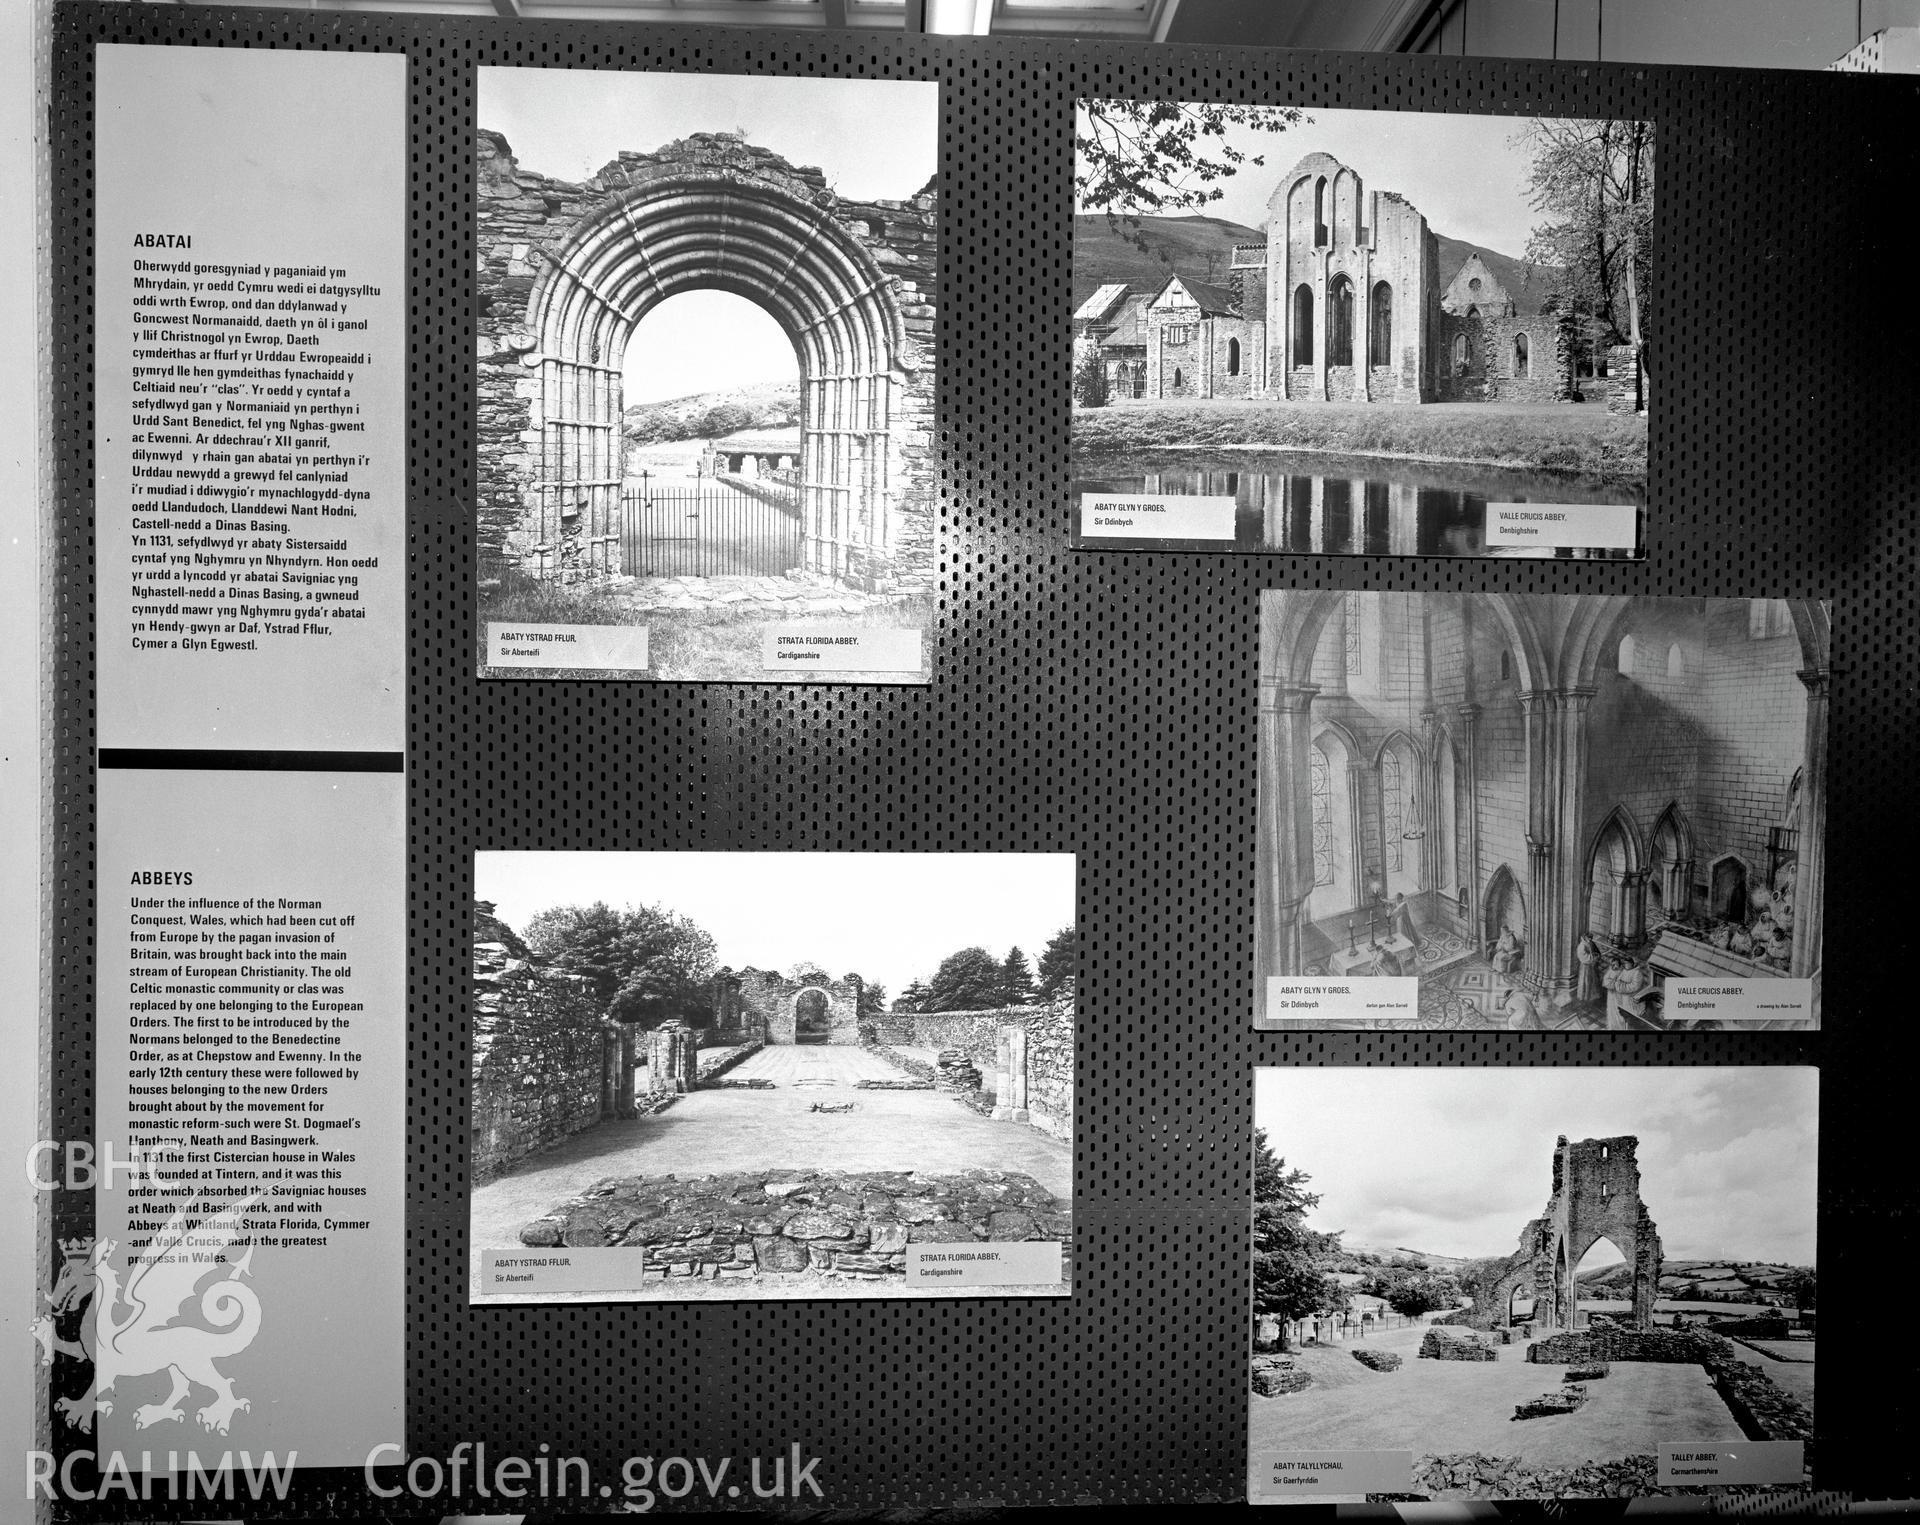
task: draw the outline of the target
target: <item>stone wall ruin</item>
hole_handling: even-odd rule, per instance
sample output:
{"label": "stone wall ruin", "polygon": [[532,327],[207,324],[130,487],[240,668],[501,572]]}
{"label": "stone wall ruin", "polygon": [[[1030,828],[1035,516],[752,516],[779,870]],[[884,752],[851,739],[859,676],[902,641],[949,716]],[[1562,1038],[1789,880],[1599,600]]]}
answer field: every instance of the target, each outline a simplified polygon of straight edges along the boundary
{"label": "stone wall ruin", "polygon": [[546,967],[494,913],[492,902],[476,901],[473,914],[470,1156],[473,1179],[479,1183],[510,1169],[514,1163],[613,1116],[632,1116],[634,1038],[630,1030],[606,1020],[587,978]]}
{"label": "stone wall ruin", "polygon": [[1571,1329],[1578,1305],[1575,1274],[1583,1256],[1600,1238],[1607,1238],[1625,1257],[1630,1270],[1631,1312],[1624,1321],[1637,1329],[1651,1328],[1663,1260],[1658,1233],[1640,1197],[1636,1137],[1623,1136],[1570,1143],[1563,1135],[1555,1143],[1552,1193],[1544,1213],[1523,1228],[1518,1250],[1506,1259],[1468,1268],[1461,1280],[1473,1303],[1464,1320],[1474,1328],[1493,1330],[1508,1326],[1515,1292],[1532,1297],[1531,1322],[1542,1327]]}
{"label": "stone wall ruin", "polygon": [[713,1024],[704,1041],[711,1046],[759,1040],[772,1045],[817,1043],[855,1045],[862,1041],[859,1007],[863,981],[856,975],[817,981],[795,981],[775,972],[748,967],[739,970],[723,969],[710,982]]}

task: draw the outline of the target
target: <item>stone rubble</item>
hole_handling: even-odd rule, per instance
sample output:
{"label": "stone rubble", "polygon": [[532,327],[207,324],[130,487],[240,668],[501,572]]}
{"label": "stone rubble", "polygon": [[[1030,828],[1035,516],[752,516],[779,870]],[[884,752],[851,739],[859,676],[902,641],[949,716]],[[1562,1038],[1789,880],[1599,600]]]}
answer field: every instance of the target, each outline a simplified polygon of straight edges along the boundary
{"label": "stone rubble", "polygon": [[982,1077],[981,1072],[964,1051],[954,1048],[940,1050],[937,1058],[938,1082],[948,1088],[964,1091],[977,1091],[981,1089]]}
{"label": "stone rubble", "polygon": [[1586,1387],[1579,1383],[1570,1383],[1559,1389],[1545,1393],[1532,1400],[1516,1405],[1513,1417],[1515,1421],[1572,1413],[1587,1402],[1588,1393]]}
{"label": "stone rubble", "polygon": [[860,1280],[903,1279],[909,1243],[1056,1241],[1072,1245],[1069,1209],[1029,1175],[978,1168],[961,1174],[777,1170],[734,1173],[682,1180],[672,1176],[605,1178],[522,1228],[521,1243],[538,1247],[622,1247],[637,1252],[637,1278],[697,1277],[739,1279],[807,1271]]}
{"label": "stone rubble", "polygon": [[1424,1333],[1417,1358],[1460,1361],[1497,1361],[1498,1350],[1482,1336],[1461,1328],[1430,1325]]}
{"label": "stone rubble", "polygon": [[1269,1398],[1302,1391],[1313,1385],[1310,1373],[1297,1368],[1292,1358],[1287,1356],[1261,1356],[1253,1359],[1250,1375],[1251,1390],[1255,1395]]}

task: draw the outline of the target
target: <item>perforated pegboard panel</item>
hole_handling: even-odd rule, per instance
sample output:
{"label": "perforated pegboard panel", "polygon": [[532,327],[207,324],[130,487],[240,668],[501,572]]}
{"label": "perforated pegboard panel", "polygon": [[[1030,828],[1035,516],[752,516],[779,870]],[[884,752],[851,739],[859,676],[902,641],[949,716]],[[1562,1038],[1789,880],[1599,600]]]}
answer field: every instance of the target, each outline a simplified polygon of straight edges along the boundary
{"label": "perforated pegboard panel", "polygon": [[[1055,43],[88,5],[63,10],[57,42],[55,316],[60,482],[56,1137],[90,1135],[92,1050],[91,45],[97,41],[406,51],[411,65],[410,302],[409,1442],[418,1454],[482,1440],[493,1454],[579,1453],[610,1477],[625,1456],[818,1455],[826,1504],[865,1510],[963,1500],[1050,1503],[1232,1499],[1244,1493],[1248,1153],[1252,1065],[1818,1063],[1824,1071],[1821,1256],[1826,1311],[1818,1483],[1875,1497],[1915,1495],[1913,1356],[1882,1335],[1916,1248],[1898,1045],[1912,1004],[1881,972],[1911,956],[1908,845],[1916,720],[1916,331],[1901,213],[1916,177],[1912,80]],[[940,569],[936,680],[930,689],[493,682],[472,676],[472,70],[483,64],[927,78],[941,82]],[[472,852],[490,848],[1075,851],[1083,934],[1076,1165],[1077,1279],[1072,1300],[467,1308],[465,1289],[467,970]],[[1653,117],[1660,123],[1659,293],[1648,559],[1641,564],[1068,552],[1070,122],[1079,94],[1255,100],[1313,106]],[[1251,1032],[1256,605],[1264,586],[1831,597],[1835,614],[1825,1032],[1670,1036]],[[310,1478],[287,1514],[365,1513],[355,1476]]]}

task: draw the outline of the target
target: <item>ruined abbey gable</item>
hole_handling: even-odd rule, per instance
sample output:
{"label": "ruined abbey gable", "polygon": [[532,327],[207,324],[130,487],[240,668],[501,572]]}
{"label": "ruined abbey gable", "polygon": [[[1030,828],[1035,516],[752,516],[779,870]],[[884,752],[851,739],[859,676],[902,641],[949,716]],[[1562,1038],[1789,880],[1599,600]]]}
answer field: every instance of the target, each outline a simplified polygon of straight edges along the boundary
{"label": "ruined abbey gable", "polygon": [[861,1042],[859,1010],[862,982],[856,974],[837,979],[808,982],[791,980],[777,973],[748,967],[737,971],[723,970],[712,980],[712,1041],[760,1041],[776,1045],[809,1044],[857,1044]]}
{"label": "ruined abbey gable", "polygon": [[[1232,398],[1414,404],[1456,401],[1553,402],[1567,396],[1570,378],[1559,316],[1548,310],[1523,310],[1475,251],[1454,268],[1441,269],[1439,239],[1415,204],[1396,191],[1367,188],[1357,171],[1325,152],[1308,154],[1274,185],[1267,204],[1264,242],[1235,245],[1224,286],[1178,276],[1155,292],[1133,291],[1118,283],[1103,286],[1076,311],[1076,343],[1101,356],[1109,399]],[[1608,360],[1592,353],[1588,335],[1578,361],[1581,377],[1605,368]],[[1583,395],[1600,396],[1606,382],[1581,381]]]}
{"label": "ruined abbey gable", "polygon": [[1516,1253],[1499,1262],[1484,1263],[1462,1276],[1473,1305],[1466,1322],[1483,1329],[1505,1328],[1513,1320],[1515,1294],[1531,1299],[1530,1323],[1543,1328],[1574,1329],[1578,1303],[1575,1273],[1588,1250],[1603,1237],[1619,1249],[1629,1266],[1632,1310],[1627,1321],[1637,1328],[1651,1328],[1662,1265],[1661,1240],[1641,1198],[1636,1139],[1629,1135],[1570,1143],[1563,1135],[1555,1143],[1552,1194],[1543,1215],[1525,1225]]}
{"label": "ruined abbey gable", "polygon": [[565,182],[521,168],[504,136],[484,129],[476,133],[477,541],[482,569],[513,566],[543,577],[618,573],[624,456],[622,380],[629,341],[648,312],[670,296],[701,289],[730,292],[763,306],[792,338],[800,375],[799,505],[804,568],[871,592],[930,586],[934,533],[932,441],[937,270],[936,199],[931,185],[904,201],[857,202],[838,197],[820,174],[729,134],[698,134],[648,153],[623,152],[585,183]]}

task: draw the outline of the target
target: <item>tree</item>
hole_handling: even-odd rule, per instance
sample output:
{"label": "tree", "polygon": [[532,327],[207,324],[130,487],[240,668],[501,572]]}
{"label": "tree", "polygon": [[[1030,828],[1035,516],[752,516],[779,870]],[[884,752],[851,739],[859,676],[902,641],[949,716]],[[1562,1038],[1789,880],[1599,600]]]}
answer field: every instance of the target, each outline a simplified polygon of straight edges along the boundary
{"label": "tree", "polygon": [[1307,120],[1298,108],[1219,103],[1097,99],[1082,102],[1076,133],[1075,191],[1081,209],[1105,212],[1109,226],[1143,251],[1149,250],[1140,230],[1142,216],[1202,210],[1225,195],[1220,183],[1245,166],[1262,166],[1265,157],[1239,148],[1227,137],[1230,127],[1275,133]]}
{"label": "tree", "polygon": [[929,1013],[990,1009],[1001,1004],[1002,975],[1001,964],[983,948],[971,947],[951,955],[943,961],[930,983],[928,996],[922,1010]]}
{"label": "tree", "polygon": [[523,934],[529,949],[558,968],[589,978],[598,1002],[617,1020],[655,1025],[671,1017],[698,1022],[709,1010],[706,987],[716,967],[715,945],[708,933],[677,913],[655,906],[631,906],[619,911],[598,900],[589,906],[557,906],[532,917]]}
{"label": "tree", "polygon": [[1066,984],[1076,978],[1079,952],[1077,927],[1069,926],[1057,933],[1043,949],[1037,965],[1038,993],[1044,999],[1051,999],[1058,995]]}
{"label": "tree", "polygon": [[722,437],[753,426],[756,420],[752,411],[737,403],[728,402],[717,405],[706,412],[699,424],[699,435],[710,438]]}
{"label": "tree", "polygon": [[1532,159],[1525,193],[1532,208],[1546,219],[1531,230],[1527,259],[1565,271],[1563,297],[1600,324],[1605,342],[1631,344],[1639,354],[1646,339],[1645,318],[1650,309],[1655,130],[1651,122],[1552,118],[1533,120],[1512,142],[1531,151]]}
{"label": "tree", "polygon": [[887,992],[883,983],[861,980],[855,1015],[862,1018],[874,1016],[884,1012],[886,1008]]}
{"label": "tree", "polygon": [[833,978],[823,967],[809,960],[803,960],[792,966],[786,973],[786,979],[795,984],[824,986],[833,983]]}
{"label": "tree", "polygon": [[1253,1312],[1292,1321],[1315,1313],[1339,1312],[1349,1304],[1349,1294],[1322,1269],[1329,1259],[1339,1254],[1338,1234],[1309,1229],[1304,1219],[1321,1198],[1303,1189],[1310,1179],[1302,1169],[1288,1171],[1283,1160],[1272,1155],[1264,1130],[1256,1129],[1253,1195]]}
{"label": "tree", "polygon": [[1383,1268],[1362,1281],[1361,1290],[1371,1295],[1381,1297],[1395,1312],[1411,1317],[1426,1312],[1453,1307],[1459,1302],[1460,1288],[1454,1278],[1427,1269],[1423,1261],[1415,1265],[1402,1265]]}
{"label": "tree", "polygon": [[1032,973],[1025,954],[1018,946],[1013,946],[1001,966],[1001,1004],[1009,1006],[1029,1004],[1035,999],[1036,991]]}
{"label": "tree", "polygon": [[1797,1268],[1785,1282],[1784,1288],[1790,1296],[1796,1309],[1805,1311],[1816,1308],[1817,1276],[1814,1268]]}
{"label": "tree", "polygon": [[894,1000],[892,1010],[901,1013],[918,1013],[925,1009],[925,1002],[929,993],[927,985],[923,981],[915,980],[909,983]]}
{"label": "tree", "polygon": [[1104,360],[1096,344],[1088,342],[1076,360],[1072,385],[1072,399],[1076,405],[1087,408],[1105,407],[1109,400],[1109,389]]}

